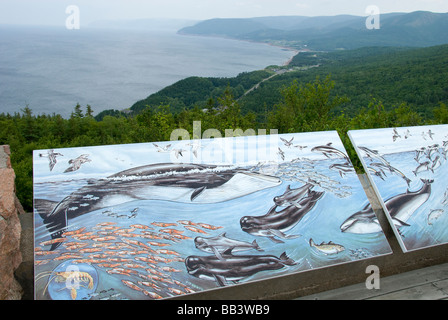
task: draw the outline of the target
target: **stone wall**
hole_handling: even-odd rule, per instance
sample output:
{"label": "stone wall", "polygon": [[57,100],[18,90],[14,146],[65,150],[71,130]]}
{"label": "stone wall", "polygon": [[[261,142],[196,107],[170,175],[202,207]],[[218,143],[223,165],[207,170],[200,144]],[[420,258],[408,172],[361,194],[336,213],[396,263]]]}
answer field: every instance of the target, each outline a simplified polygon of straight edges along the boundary
{"label": "stone wall", "polygon": [[14,274],[16,270],[22,262],[22,256],[20,248],[21,230],[21,225],[19,215],[23,210],[15,194],[15,174],[10,162],[10,150],[9,146],[0,146],[0,300],[20,300],[22,297],[22,288],[15,278]]}

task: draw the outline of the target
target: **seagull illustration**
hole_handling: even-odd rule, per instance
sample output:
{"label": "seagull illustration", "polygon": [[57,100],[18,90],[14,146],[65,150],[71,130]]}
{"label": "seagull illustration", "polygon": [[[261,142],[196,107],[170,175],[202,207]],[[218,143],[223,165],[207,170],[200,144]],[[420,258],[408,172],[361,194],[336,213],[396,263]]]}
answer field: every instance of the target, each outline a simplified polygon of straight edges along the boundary
{"label": "seagull illustration", "polygon": [[64,173],[76,171],[80,169],[81,165],[87,162],[91,162],[91,159],[88,158],[89,155],[87,154],[83,154],[81,155],[75,159],[73,159],[69,160],[69,164],[71,164],[64,172]]}
{"label": "seagull illustration", "polygon": [[202,149],[201,143],[189,143],[186,145],[191,147],[191,151],[197,159],[198,153],[198,151],[201,147]]}
{"label": "seagull illustration", "polygon": [[298,150],[303,150],[303,149],[307,148],[307,146],[295,145],[294,146],[294,147],[300,149]]}
{"label": "seagull illustration", "polygon": [[47,151],[47,155],[41,154],[38,155],[41,157],[48,157],[49,161],[49,165],[50,171],[52,171],[54,167],[57,162],[57,156],[63,156],[63,154],[55,152],[54,153],[54,149],[51,149]]}
{"label": "seagull illustration", "polygon": [[292,137],[289,141],[285,139],[280,137],[280,138],[283,142],[286,147],[290,148],[292,146],[292,142],[294,139],[294,137]]}
{"label": "seagull illustration", "polygon": [[279,146],[278,149],[279,151],[276,153],[283,159],[281,160],[285,160],[285,155],[283,151]]}
{"label": "seagull illustration", "polygon": [[393,141],[395,142],[397,138],[401,138],[401,134],[400,136],[396,128],[394,128],[393,131]]}
{"label": "seagull illustration", "polygon": [[154,143],[152,144],[157,148],[157,152],[170,152],[170,150],[169,150],[171,146],[171,144],[167,145],[164,147],[162,147]]}
{"label": "seagull illustration", "polygon": [[408,128],[405,134],[405,139],[407,139],[411,136],[413,135],[411,133]]}
{"label": "seagull illustration", "polygon": [[183,157],[182,151],[183,152],[187,150],[179,149],[174,149],[172,150],[175,154],[176,158],[179,158],[179,156]]}

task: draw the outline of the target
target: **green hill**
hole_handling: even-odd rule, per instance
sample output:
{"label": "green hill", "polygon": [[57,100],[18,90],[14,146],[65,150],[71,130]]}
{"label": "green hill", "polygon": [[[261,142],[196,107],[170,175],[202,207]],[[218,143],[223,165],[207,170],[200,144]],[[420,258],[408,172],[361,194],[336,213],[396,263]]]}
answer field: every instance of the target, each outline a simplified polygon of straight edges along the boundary
{"label": "green hill", "polygon": [[355,114],[360,107],[367,105],[373,98],[384,102],[385,107],[389,109],[401,103],[407,103],[414,110],[424,115],[440,102],[448,103],[448,45],[425,48],[413,49],[380,47],[364,48],[351,51],[327,53],[302,53],[295,57],[291,64],[300,66],[320,64],[320,68],[313,68],[306,71],[300,71],[287,73],[264,83],[256,91],[240,100],[244,111],[259,109],[260,100],[269,106],[275,104],[280,98],[279,89],[297,79],[301,83],[306,83],[312,81],[317,77],[324,78],[329,74],[335,82],[334,94],[347,97],[351,100],[335,112],[343,111],[348,114]]}
{"label": "green hill", "polygon": [[145,99],[138,101],[130,108],[133,112],[137,113],[146,108],[147,105],[154,107],[161,105],[170,105],[170,111],[176,113],[186,108],[190,108],[196,105],[204,107],[211,104],[215,105],[216,98],[222,95],[225,90],[229,88],[234,96],[241,96],[252,87],[270,75],[270,73],[264,70],[245,73],[242,73],[236,77],[232,78],[218,78],[190,77],[179,81],[151,95]]}
{"label": "green hill", "polygon": [[281,44],[302,48],[306,47],[316,50],[354,49],[367,46],[399,46],[418,47],[433,46],[448,43],[448,13],[436,13],[421,11],[409,13],[399,13],[381,14],[380,19],[380,29],[370,30],[366,28],[366,17],[361,17],[346,15],[323,17],[305,17],[301,16],[248,18],[236,19],[213,19],[200,22],[193,26],[178,30],[182,34],[190,34],[227,37],[245,40],[250,40]]}
{"label": "green hill", "polygon": [[[217,106],[217,100],[227,89],[238,101],[243,113],[253,112],[263,118],[266,112],[271,110],[281,99],[281,88],[289,85],[295,80],[302,84],[314,81],[317,77],[324,78],[330,74],[335,83],[334,94],[347,97],[351,100],[334,112],[342,111],[350,115],[355,114],[359,108],[368,105],[373,98],[382,101],[387,110],[404,102],[423,115],[427,114],[432,107],[440,102],[448,103],[448,44],[426,48],[417,48],[369,47],[349,51],[327,52],[302,52],[295,56],[285,73],[270,78],[274,73],[271,69],[240,74],[233,78],[213,78],[191,77],[177,82],[134,104],[130,109],[135,113],[139,113],[148,106],[156,108],[160,105],[169,105],[171,112],[175,113],[198,106],[202,108]],[[316,65],[320,67],[307,68]]]}

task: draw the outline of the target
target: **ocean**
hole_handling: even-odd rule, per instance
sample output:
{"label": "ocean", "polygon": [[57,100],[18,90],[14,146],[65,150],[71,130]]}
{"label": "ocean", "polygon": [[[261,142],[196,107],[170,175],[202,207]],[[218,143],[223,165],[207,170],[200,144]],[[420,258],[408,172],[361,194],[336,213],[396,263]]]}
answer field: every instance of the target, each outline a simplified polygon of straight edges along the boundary
{"label": "ocean", "polygon": [[96,114],[107,109],[123,109],[131,107],[134,103],[180,80],[190,76],[219,77],[234,77],[240,73],[263,69],[270,65],[282,65],[294,55],[293,51],[264,44],[218,38],[180,35],[173,31],[131,30],[120,30],[89,28],[73,30],[57,27],[2,26],[0,28],[0,112],[13,114],[20,111],[27,106],[36,114],[59,114],[67,119],[78,102],[84,109],[88,103]]}

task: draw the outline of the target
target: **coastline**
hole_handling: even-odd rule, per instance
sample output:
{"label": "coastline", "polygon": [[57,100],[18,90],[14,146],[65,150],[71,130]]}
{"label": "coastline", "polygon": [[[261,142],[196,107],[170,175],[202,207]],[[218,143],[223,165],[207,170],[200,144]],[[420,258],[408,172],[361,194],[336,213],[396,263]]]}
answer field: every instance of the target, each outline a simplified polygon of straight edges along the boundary
{"label": "coastline", "polygon": [[282,49],[282,50],[289,51],[293,52],[293,55],[281,65],[284,66],[288,66],[292,61],[295,56],[301,52],[305,51],[294,48],[281,45],[277,45],[273,43],[244,39],[240,39],[226,36],[218,35],[207,35],[195,34],[185,33],[177,31],[176,34],[183,36],[204,37],[209,38],[224,39],[245,42],[250,43],[261,44]]}

